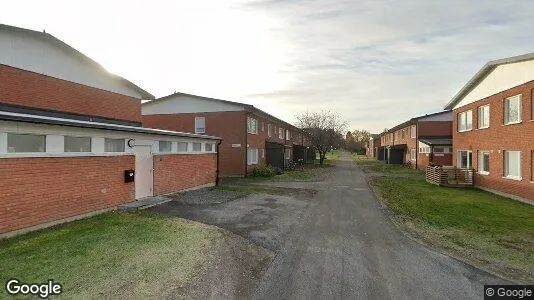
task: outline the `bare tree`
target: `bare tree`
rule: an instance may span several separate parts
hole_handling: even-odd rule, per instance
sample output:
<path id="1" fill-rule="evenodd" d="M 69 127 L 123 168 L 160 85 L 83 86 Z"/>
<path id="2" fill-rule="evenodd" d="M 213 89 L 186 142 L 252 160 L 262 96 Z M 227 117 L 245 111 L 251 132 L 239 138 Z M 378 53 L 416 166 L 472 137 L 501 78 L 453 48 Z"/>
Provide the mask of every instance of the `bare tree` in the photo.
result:
<path id="1" fill-rule="evenodd" d="M 320 164 L 322 166 L 327 152 L 335 147 L 341 147 L 343 140 L 343 136 L 342 132 L 345 130 L 347 123 L 343 121 L 339 115 L 331 111 L 322 111 L 320 112 L 305 112 L 296 116 L 297 120 L 297 126 L 306 132 L 314 149 L 319 153 L 319 160 Z"/>

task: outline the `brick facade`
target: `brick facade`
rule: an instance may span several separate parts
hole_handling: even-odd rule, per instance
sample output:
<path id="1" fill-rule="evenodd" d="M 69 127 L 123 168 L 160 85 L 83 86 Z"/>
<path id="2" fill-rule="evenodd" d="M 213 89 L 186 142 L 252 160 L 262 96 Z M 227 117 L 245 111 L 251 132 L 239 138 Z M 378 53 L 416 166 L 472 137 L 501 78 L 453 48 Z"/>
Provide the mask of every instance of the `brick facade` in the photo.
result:
<path id="1" fill-rule="evenodd" d="M 141 117 L 141 100 L 136 98 L 99 89 L 67 81 L 28 71 L 23 70 L 0 64 L 0 103 L 72 113 L 116 119 L 136 122 L 140 122 Z"/>
<path id="2" fill-rule="evenodd" d="M 215 183 L 216 175 L 216 154 L 197 154 L 193 155 L 175 154 L 169 155 L 156 155 L 153 157 L 154 175 L 154 195 L 159 195 L 171 193 L 191 188 Z"/>
<path id="3" fill-rule="evenodd" d="M 157 115 L 143 115 L 142 120 L 143 126 L 147 127 L 195 133 L 195 117 L 205 117 L 206 135 L 218 136 L 223 138 L 219 150 L 220 161 L 219 168 L 220 175 L 244 175 L 246 159 L 246 143 L 245 139 L 246 129 L 246 119 L 244 111 L 236 111 L 234 112 L 216 112 L 192 113 Z M 232 145 L 240 145 L 240 147 L 232 147 Z"/>
<path id="4" fill-rule="evenodd" d="M 255 167 L 266 163 L 266 141 L 287 145 L 290 147 L 293 145 L 302 145 L 304 136 L 301 133 L 277 120 L 258 113 L 243 111 L 224 111 L 220 112 L 208 112 L 169 114 L 142 115 L 142 122 L 145 127 L 159 128 L 187 132 L 195 133 L 195 117 L 205 117 L 205 134 L 222 137 L 222 141 L 219 150 L 219 171 L 222 176 L 243 176 L 245 172 L 250 173 Z M 247 165 L 247 144 L 249 149 L 258 149 L 258 164 Z M 257 134 L 247 133 L 247 116 L 257 120 Z M 285 140 L 286 129 L 290 130 L 290 140 Z M 284 132 L 284 137 L 279 139 L 279 128 L 282 128 Z M 269 123 L 271 126 L 271 137 L 268 136 L 268 131 Z"/>
<path id="5" fill-rule="evenodd" d="M 112 207 L 135 200 L 135 188 L 134 183 L 124 183 L 124 169 L 135 169 L 135 159 L 133 155 L 123 156 L 103 157 L 64 157 L 42 158 L 8 158 L 0 159 L 0 198 L 3 202 L 0 206 L 0 233 L 12 231 Z"/>
<path id="6" fill-rule="evenodd" d="M 472 151 L 472 167 L 478 170 L 478 151 L 490 151 L 489 158 L 489 175 L 476 174 L 474 179 L 476 185 L 529 199 L 534 201 L 534 189 L 532 163 L 532 152 L 534 148 L 534 140 L 532 136 L 534 128 L 532 100 L 534 85 L 534 81 L 518 86 L 453 110 L 453 161 L 456 166 L 457 151 L 462 150 Z M 503 119 L 504 111 L 504 98 L 522 94 L 521 124 L 504 125 Z M 521 151 L 521 173 L 522 179 L 520 181 L 504 178 L 504 150 L 515 151 Z M 457 114 L 472 109 L 472 131 L 458 132 Z M 490 104 L 490 127 L 483 129 L 478 129 L 478 107 Z"/>

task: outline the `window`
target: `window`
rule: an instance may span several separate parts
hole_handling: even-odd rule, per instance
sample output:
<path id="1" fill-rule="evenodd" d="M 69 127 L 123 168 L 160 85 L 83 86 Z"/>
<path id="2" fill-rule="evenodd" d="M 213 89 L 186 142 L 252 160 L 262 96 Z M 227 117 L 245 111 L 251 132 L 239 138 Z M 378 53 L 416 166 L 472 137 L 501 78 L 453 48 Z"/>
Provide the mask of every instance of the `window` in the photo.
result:
<path id="1" fill-rule="evenodd" d="M 205 152 L 213 152 L 213 144 L 209 143 L 206 143 L 205 146 Z"/>
<path id="2" fill-rule="evenodd" d="M 489 105 L 485 105 L 478 108 L 478 127 L 479 129 L 488 128 L 489 126 L 489 119 L 490 113 L 489 109 L 490 107 Z"/>
<path id="3" fill-rule="evenodd" d="M 283 128 L 279 128 L 279 139 L 283 139 L 284 137 L 284 132 Z"/>
<path id="4" fill-rule="evenodd" d="M 285 136 L 286 140 L 290 140 L 290 131 L 288 130 L 285 131 Z"/>
<path id="5" fill-rule="evenodd" d="M 291 159 L 291 148 L 290 150 L 289 148 L 285 150 L 285 159 Z"/>
<path id="6" fill-rule="evenodd" d="M 416 149 L 410 149 L 410 159 L 413 161 L 417 160 L 416 159 Z"/>
<path id="7" fill-rule="evenodd" d="M 394 132 L 394 141 L 398 141 L 398 132 Z"/>
<path id="8" fill-rule="evenodd" d="M 469 110 L 458 114 L 458 132 L 461 132 L 468 131 L 472 130 L 472 112 L 473 111 Z"/>
<path id="9" fill-rule="evenodd" d="M 521 178 L 521 152 L 519 151 L 504 151 L 504 171 L 505 169 L 504 176 L 507 178 L 515 179 L 520 180 Z"/>
<path id="10" fill-rule="evenodd" d="M 192 143 L 192 151 L 195 152 L 201 152 L 201 143 Z"/>
<path id="11" fill-rule="evenodd" d="M 272 131 L 271 124 L 269 124 L 267 125 L 268 137 L 272 137 Z"/>
<path id="12" fill-rule="evenodd" d="M 187 152 L 188 150 L 188 143 L 186 142 L 178 142 L 177 144 L 177 148 L 178 152 Z"/>
<path id="13" fill-rule="evenodd" d="M 265 149 L 260 149 L 261 154 L 261 158 L 265 158 Z"/>
<path id="14" fill-rule="evenodd" d="M 258 149 L 248 149 L 247 152 L 247 163 L 248 165 L 257 164 L 258 162 Z"/>
<path id="15" fill-rule="evenodd" d="M 125 143 L 124 139 L 117 139 L 105 138 L 105 152 L 125 152 Z"/>
<path id="16" fill-rule="evenodd" d="M 252 118 L 248 117 L 250 118 L 247 118 L 247 132 L 251 134 L 257 134 L 258 132 L 258 127 L 257 129 L 258 122 L 256 119 Z"/>
<path id="17" fill-rule="evenodd" d="M 489 159 L 490 155 L 489 151 L 479 151 L 478 163 L 478 167 L 479 171 L 478 173 L 486 175 L 490 174 L 489 173 Z"/>
<path id="18" fill-rule="evenodd" d="M 410 129 L 410 132 L 411 138 L 416 138 L 416 126 L 414 125 L 412 125 Z"/>
<path id="19" fill-rule="evenodd" d="M 168 141 L 159 141 L 159 152 L 171 152 L 172 150 L 172 142 Z"/>
<path id="20" fill-rule="evenodd" d="M 195 117 L 195 133 L 197 133 L 201 134 L 205 133 L 205 117 Z"/>
<path id="21" fill-rule="evenodd" d="M 46 151 L 46 135 L 24 134 L 7 133 L 7 144 L 9 153 L 19 153 L 42 152 Z"/>
<path id="22" fill-rule="evenodd" d="M 457 154 L 457 167 L 464 168 L 472 168 L 472 151 L 458 151 Z"/>
<path id="23" fill-rule="evenodd" d="M 504 125 L 517 123 L 521 122 L 521 95 L 518 95 L 504 99 Z"/>
<path id="24" fill-rule="evenodd" d="M 64 152 L 91 152 L 91 138 L 89 137 L 81 137 L 65 136 L 64 139 Z"/>
<path id="25" fill-rule="evenodd" d="M 264 132 L 265 131 L 264 128 L 264 123 L 262 120 L 261 125 L 261 131 Z"/>

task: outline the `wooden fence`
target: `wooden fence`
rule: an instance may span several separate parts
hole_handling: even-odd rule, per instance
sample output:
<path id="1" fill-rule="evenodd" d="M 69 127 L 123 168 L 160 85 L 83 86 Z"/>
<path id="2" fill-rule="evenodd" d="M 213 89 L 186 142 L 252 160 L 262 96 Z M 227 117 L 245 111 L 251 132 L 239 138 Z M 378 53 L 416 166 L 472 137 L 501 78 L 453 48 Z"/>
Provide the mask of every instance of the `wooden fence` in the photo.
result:
<path id="1" fill-rule="evenodd" d="M 427 182 L 441 186 L 456 187 L 468 187 L 473 186 L 474 182 L 473 181 L 474 169 L 468 169 L 464 168 L 433 166 L 427 166 L 425 174 L 426 180 Z"/>

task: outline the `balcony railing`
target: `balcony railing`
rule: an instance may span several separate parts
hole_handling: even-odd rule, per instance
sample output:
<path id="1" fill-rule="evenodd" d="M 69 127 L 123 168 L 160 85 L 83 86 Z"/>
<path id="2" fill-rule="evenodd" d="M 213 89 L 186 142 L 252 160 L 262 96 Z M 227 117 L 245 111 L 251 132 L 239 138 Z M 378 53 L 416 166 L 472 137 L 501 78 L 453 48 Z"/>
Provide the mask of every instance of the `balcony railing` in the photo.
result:
<path id="1" fill-rule="evenodd" d="M 425 176 L 427 182 L 441 186 L 456 187 L 470 187 L 474 185 L 473 176 L 475 171 L 472 169 L 451 167 L 445 166 L 427 166 Z"/>

